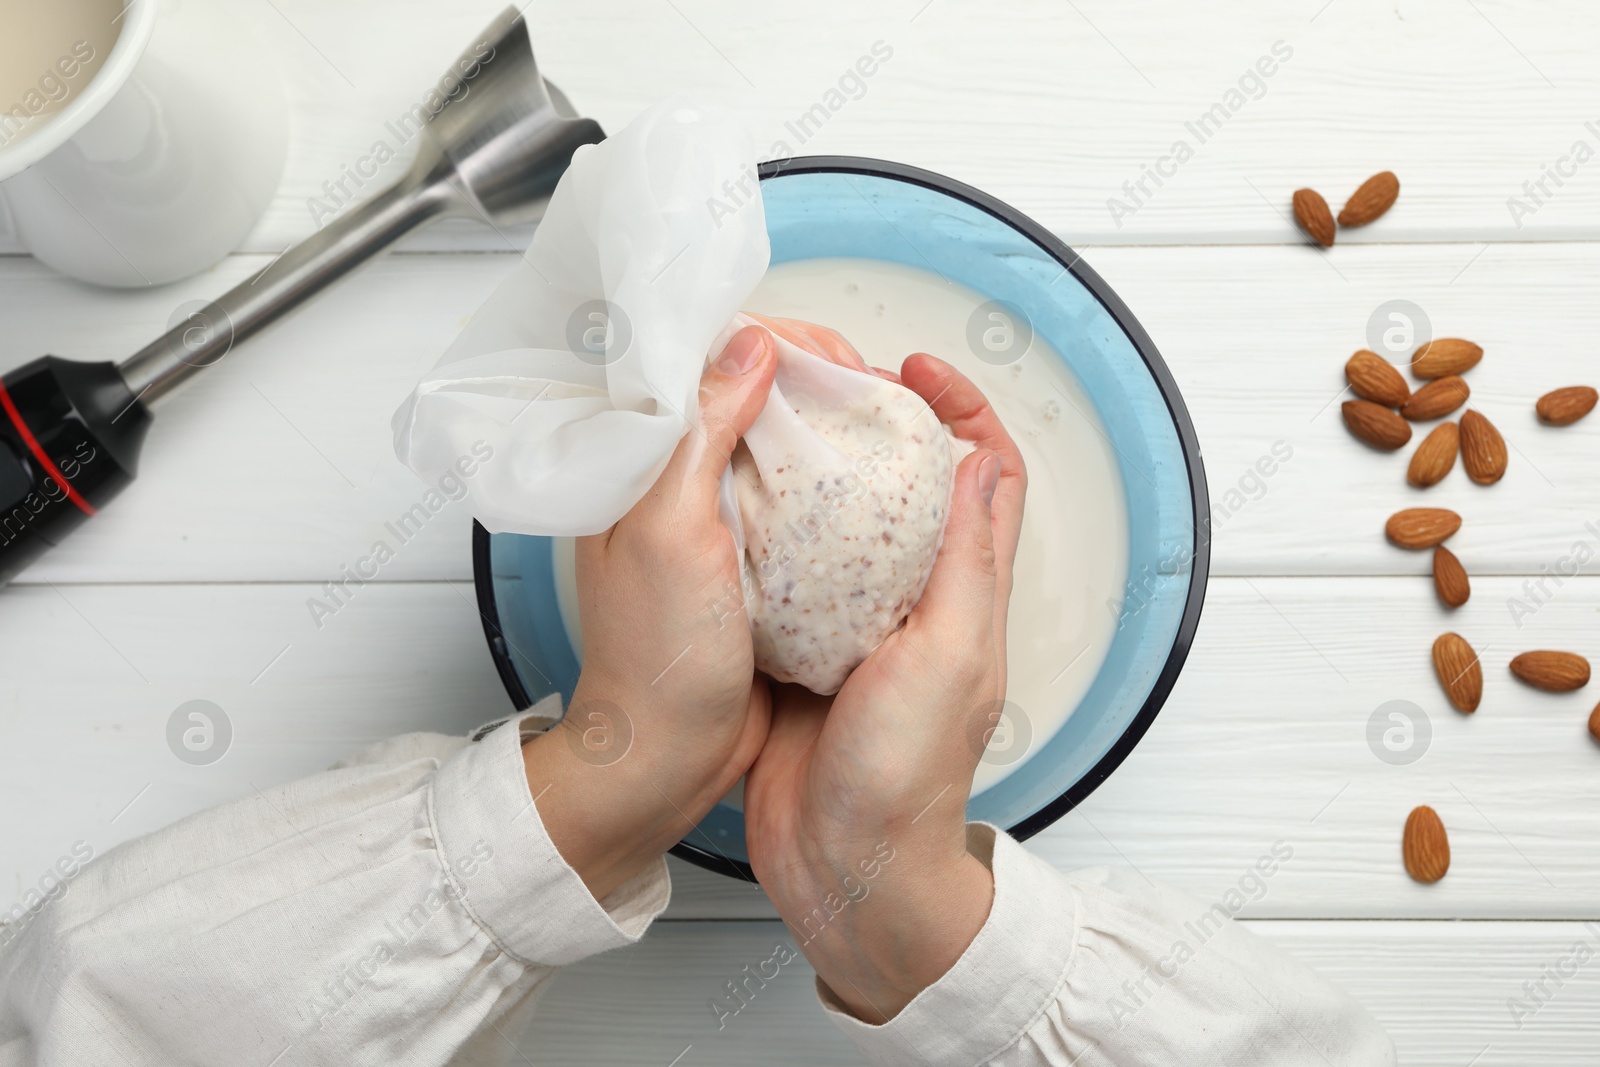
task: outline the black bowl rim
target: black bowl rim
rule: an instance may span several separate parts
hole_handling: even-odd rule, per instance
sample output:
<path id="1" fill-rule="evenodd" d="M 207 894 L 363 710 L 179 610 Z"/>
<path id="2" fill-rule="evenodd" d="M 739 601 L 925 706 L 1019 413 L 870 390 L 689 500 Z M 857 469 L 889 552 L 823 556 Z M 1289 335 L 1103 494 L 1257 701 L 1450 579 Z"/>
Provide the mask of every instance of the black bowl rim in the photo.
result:
<path id="1" fill-rule="evenodd" d="M 1110 286 L 1062 240 L 1024 213 L 969 185 L 927 170 L 896 162 L 853 156 L 807 156 L 764 162 L 757 167 L 760 180 L 786 175 L 812 173 L 845 173 L 903 181 L 960 199 L 1020 232 L 1051 255 L 1093 295 L 1129 337 L 1159 389 L 1173 421 L 1185 459 L 1193 504 L 1194 539 L 1190 586 L 1173 647 L 1144 704 L 1114 744 L 1086 774 L 1051 802 L 1006 830 L 1018 840 L 1026 840 L 1052 824 L 1088 797 L 1129 755 L 1148 730 L 1167 699 L 1190 652 L 1202 612 L 1210 565 L 1209 497 L 1199 440 L 1176 382 L 1150 336 Z M 493 587 L 489 532 L 475 520 L 473 526 L 474 581 L 480 614 L 492 658 L 513 705 L 519 711 L 531 706 L 531 699 L 516 672 L 500 628 Z M 692 843 L 686 838 L 671 848 L 672 854 L 703 869 L 756 882 L 750 864 Z"/>

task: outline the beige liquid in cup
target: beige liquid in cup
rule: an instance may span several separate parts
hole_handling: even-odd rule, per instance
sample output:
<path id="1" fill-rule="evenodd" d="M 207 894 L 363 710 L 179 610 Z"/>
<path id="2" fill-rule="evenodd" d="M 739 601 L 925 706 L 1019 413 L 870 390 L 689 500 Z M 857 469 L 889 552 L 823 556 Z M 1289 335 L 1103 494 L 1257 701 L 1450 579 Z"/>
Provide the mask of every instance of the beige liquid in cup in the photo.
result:
<path id="1" fill-rule="evenodd" d="M 1009 366 L 993 366 L 974 355 L 967 339 L 968 321 L 985 298 L 930 272 L 866 259 L 821 259 L 771 267 L 743 310 L 810 321 L 833 327 L 854 344 L 869 364 L 897 369 L 905 356 L 920 351 L 938 355 L 973 380 L 991 401 L 1022 454 L 1030 478 L 1008 621 L 1008 701 L 1028 722 L 1000 721 L 973 782 L 974 795 L 995 784 L 1035 753 L 1062 727 L 1092 684 L 1115 636 L 1117 620 L 1107 605 L 1120 603 L 1127 574 L 1127 512 L 1117 459 L 1089 399 L 1064 362 L 1037 336 L 1025 356 Z M 554 568 L 562 621 L 581 658 L 571 539 L 558 539 L 554 546 Z M 737 789 L 723 802 L 741 807 L 742 790 Z"/>
<path id="2" fill-rule="evenodd" d="M 126 19 L 123 0 L 0 0 L 0 150 L 14 144 L 47 125 L 49 117 L 77 98 L 88 85 L 109 54 Z"/>

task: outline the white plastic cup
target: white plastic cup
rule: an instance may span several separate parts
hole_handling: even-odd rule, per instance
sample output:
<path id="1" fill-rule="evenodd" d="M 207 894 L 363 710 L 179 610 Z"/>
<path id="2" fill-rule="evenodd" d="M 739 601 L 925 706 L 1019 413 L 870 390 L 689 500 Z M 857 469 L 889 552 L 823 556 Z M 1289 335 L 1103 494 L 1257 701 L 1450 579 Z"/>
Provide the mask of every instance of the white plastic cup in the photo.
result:
<path id="1" fill-rule="evenodd" d="M 0 186 L 17 236 L 35 257 L 66 275 L 105 286 L 136 287 L 164 284 L 208 268 L 234 249 L 252 228 L 277 189 L 287 151 L 287 111 L 279 74 L 251 33 L 214 0 L 131 0 L 121 17 L 122 28 L 107 60 L 79 95 L 25 136 L 0 149 Z"/>

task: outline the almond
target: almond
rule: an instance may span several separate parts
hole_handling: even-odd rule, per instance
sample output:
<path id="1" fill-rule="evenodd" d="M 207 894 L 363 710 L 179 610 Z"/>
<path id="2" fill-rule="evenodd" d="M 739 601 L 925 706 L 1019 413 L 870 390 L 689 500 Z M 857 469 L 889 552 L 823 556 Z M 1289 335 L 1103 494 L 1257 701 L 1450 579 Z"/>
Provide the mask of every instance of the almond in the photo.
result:
<path id="1" fill-rule="evenodd" d="M 1399 547 L 1416 550 L 1430 548 L 1439 545 L 1459 530 L 1462 523 L 1461 517 L 1456 513 L 1447 509 L 1431 508 L 1409 508 L 1396 513 L 1390 517 L 1386 524 L 1386 533 L 1390 540 Z"/>
<path id="2" fill-rule="evenodd" d="M 1306 188 L 1298 190 L 1293 194 L 1292 203 L 1293 211 L 1297 221 L 1303 230 L 1324 248 L 1330 247 L 1334 244 L 1335 228 L 1334 219 L 1324 198 L 1314 190 Z"/>
<path id="3" fill-rule="evenodd" d="M 1412 355 L 1411 370 L 1419 378 L 1434 379 L 1450 375 L 1460 375 L 1477 364 L 1482 359 L 1483 349 L 1476 344 L 1462 339 L 1447 338 L 1432 341 L 1420 346 Z"/>
<path id="4" fill-rule="evenodd" d="M 1444 479 L 1454 467 L 1458 450 L 1458 426 L 1452 422 L 1445 422 L 1436 427 L 1423 441 L 1415 451 L 1408 467 L 1407 480 L 1411 485 L 1421 488 L 1431 487 Z"/>
<path id="5" fill-rule="evenodd" d="M 1597 705 L 1595 709 L 1591 712 L 1588 722 L 1589 731 L 1596 741 L 1600 741 L 1600 705 Z"/>
<path id="6" fill-rule="evenodd" d="M 1519 679 L 1536 688 L 1553 692 L 1567 692 L 1585 687 L 1590 679 L 1590 666 L 1586 659 L 1574 653 L 1543 650 L 1522 653 L 1512 660 L 1509 668 Z"/>
<path id="7" fill-rule="evenodd" d="M 1546 423 L 1557 426 L 1565 426 L 1582 418 L 1595 408 L 1600 393 L 1594 388 L 1586 386 L 1575 386 L 1558 389 L 1546 394 L 1537 401 L 1536 410 L 1539 418 Z"/>
<path id="8" fill-rule="evenodd" d="M 1393 451 L 1405 445 L 1413 435 L 1409 423 L 1391 409 L 1367 400 L 1344 401 L 1342 411 L 1345 422 L 1354 435 L 1371 446 L 1386 451 Z"/>
<path id="9" fill-rule="evenodd" d="M 1388 407 L 1399 407 L 1409 399 L 1411 392 L 1404 378 L 1394 366 L 1371 351 L 1363 349 L 1356 352 L 1347 362 L 1345 369 L 1346 375 L 1352 389 L 1358 396 Z"/>
<path id="10" fill-rule="evenodd" d="M 1399 180 L 1392 171 L 1383 171 L 1367 179 L 1351 196 L 1341 211 L 1337 220 L 1340 226 L 1355 227 L 1367 225 L 1381 216 L 1395 203 L 1399 192 Z"/>
<path id="11" fill-rule="evenodd" d="M 1447 834 L 1441 819 L 1431 806 L 1419 806 L 1412 811 L 1406 821 L 1403 838 L 1403 860 L 1407 871 L 1416 881 L 1426 884 L 1434 883 L 1443 878 L 1449 869 L 1450 852 Z"/>
<path id="12" fill-rule="evenodd" d="M 1436 673 L 1452 705 L 1459 711 L 1470 714 L 1477 709 L 1482 698 L 1483 682 L 1481 664 L 1475 652 L 1467 641 L 1454 632 L 1441 635 L 1433 644 L 1432 657 Z"/>
<path id="13" fill-rule="evenodd" d="M 1452 608 L 1460 607 L 1470 599 L 1470 581 L 1467 573 L 1457 557 L 1447 548 L 1441 545 L 1434 548 L 1433 575 L 1438 596 L 1443 603 Z"/>
<path id="14" fill-rule="evenodd" d="M 1470 396 L 1470 389 L 1461 377 L 1450 375 L 1431 381 L 1412 394 L 1411 398 L 1400 408 L 1400 413 L 1407 419 L 1413 421 L 1428 421 L 1448 415 L 1464 404 Z"/>
<path id="15" fill-rule="evenodd" d="M 1494 484 L 1504 476 L 1508 462 L 1507 446 L 1502 436 L 1487 418 L 1475 410 L 1468 410 L 1462 416 L 1460 422 L 1460 449 L 1463 465 L 1472 481 L 1481 485 Z"/>

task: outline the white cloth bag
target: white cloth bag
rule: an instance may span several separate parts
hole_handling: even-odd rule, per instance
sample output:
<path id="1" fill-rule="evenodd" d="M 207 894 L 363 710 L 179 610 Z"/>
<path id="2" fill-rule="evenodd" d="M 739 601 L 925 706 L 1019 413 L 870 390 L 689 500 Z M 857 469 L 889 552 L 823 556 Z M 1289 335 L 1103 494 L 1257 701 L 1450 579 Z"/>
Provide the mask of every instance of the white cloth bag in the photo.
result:
<path id="1" fill-rule="evenodd" d="M 493 447 L 493 456 L 466 484 L 472 512 L 490 531 L 576 537 L 601 532 L 621 518 L 654 483 L 697 411 L 697 389 L 708 352 L 765 273 L 770 252 L 754 168 L 755 148 L 746 130 L 730 118 L 676 99 L 653 107 L 616 135 L 576 152 L 524 257 L 393 417 L 396 454 L 425 480 L 435 482 L 481 441 Z"/>

